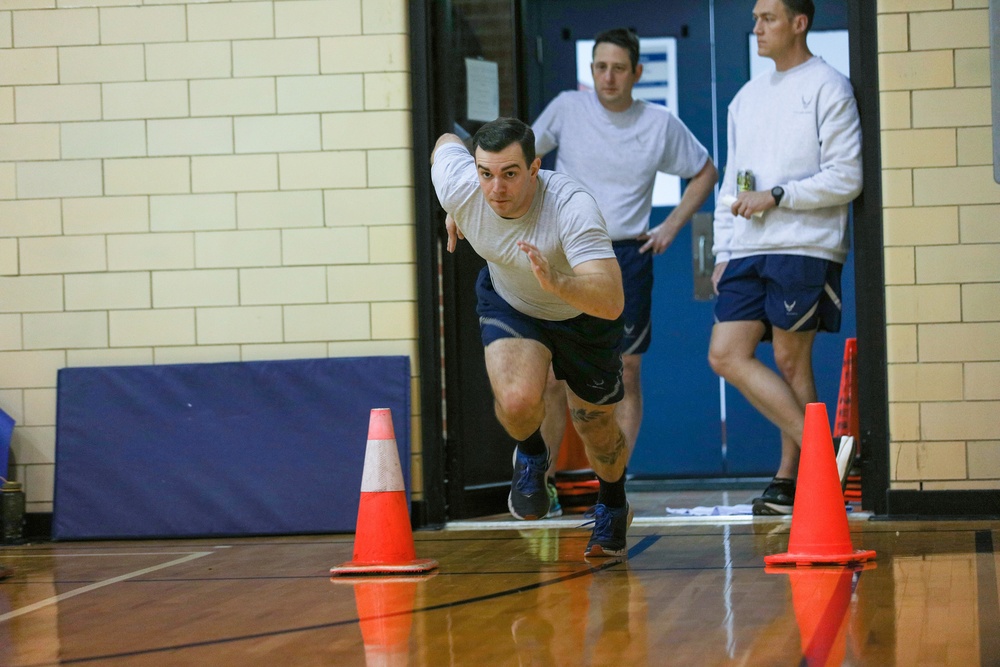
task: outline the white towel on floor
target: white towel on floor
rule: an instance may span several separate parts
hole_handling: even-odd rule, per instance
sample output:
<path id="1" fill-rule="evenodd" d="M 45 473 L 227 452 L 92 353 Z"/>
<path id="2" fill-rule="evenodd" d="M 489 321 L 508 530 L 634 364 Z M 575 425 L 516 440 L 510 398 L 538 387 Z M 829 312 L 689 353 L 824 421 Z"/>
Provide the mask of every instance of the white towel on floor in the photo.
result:
<path id="1" fill-rule="evenodd" d="M 702 506 L 691 508 L 674 508 L 666 507 L 666 514 L 690 516 L 715 516 L 738 515 L 752 515 L 752 504 L 739 504 L 730 506 L 720 506 L 708 507 Z"/>

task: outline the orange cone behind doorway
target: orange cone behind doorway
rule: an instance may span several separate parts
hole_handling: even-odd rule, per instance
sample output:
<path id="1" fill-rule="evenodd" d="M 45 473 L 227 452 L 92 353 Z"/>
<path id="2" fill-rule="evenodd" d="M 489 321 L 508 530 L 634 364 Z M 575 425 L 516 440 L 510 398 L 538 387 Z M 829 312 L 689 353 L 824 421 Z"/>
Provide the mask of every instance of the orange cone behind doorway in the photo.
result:
<path id="1" fill-rule="evenodd" d="M 416 555 L 407 502 L 390 410 L 386 408 L 371 409 L 371 413 L 356 530 L 353 560 L 331 568 L 331 575 L 354 574 L 386 574 L 423 572 L 437 568 L 438 563 L 431 559 L 417 559 Z"/>
<path id="2" fill-rule="evenodd" d="M 868 561 L 876 556 L 872 550 L 855 550 L 852 545 L 835 456 L 830 445 L 832 438 L 825 403 L 811 403 L 806 406 L 806 411 L 790 536 L 787 553 L 765 556 L 765 563 L 770 565 L 779 564 L 844 564 Z"/>

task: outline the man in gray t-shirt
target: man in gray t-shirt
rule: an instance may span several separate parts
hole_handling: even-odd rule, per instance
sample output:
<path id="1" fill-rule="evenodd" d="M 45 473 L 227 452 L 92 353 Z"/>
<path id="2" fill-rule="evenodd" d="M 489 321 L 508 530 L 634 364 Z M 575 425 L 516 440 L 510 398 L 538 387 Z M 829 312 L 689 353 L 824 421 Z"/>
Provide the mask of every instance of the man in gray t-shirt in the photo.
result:
<path id="1" fill-rule="evenodd" d="M 567 384 L 571 416 L 600 482 L 599 502 L 592 511 L 594 528 L 585 556 L 624 556 L 631 513 L 625 494 L 626 441 L 615 419 L 615 409 L 622 396 L 620 345 L 624 299 L 620 270 L 601 214 L 593 197 L 568 176 L 540 169 L 531 128 L 517 119 L 501 118 L 484 125 L 473 137 L 473 157 L 458 137 L 447 133 L 438 139 L 432 155 L 432 178 L 439 201 L 448 214 L 448 251 L 453 251 L 458 238 L 465 238 L 487 262 L 477 281 L 478 311 L 487 372 L 493 393 L 496 417 L 515 442 L 513 479 L 508 504 L 515 518 L 542 519 L 550 510 L 545 478 L 550 456 L 539 430 L 545 413 L 544 393 L 550 366 Z"/>
<path id="2" fill-rule="evenodd" d="M 595 198 L 606 221 L 622 271 L 625 296 L 623 354 L 625 395 L 616 414 L 632 453 L 642 421 L 641 360 L 651 341 L 652 257 L 665 251 L 683 226 L 711 194 L 718 175 L 707 151 L 680 119 L 663 106 L 632 98 L 632 89 L 642 76 L 637 35 L 629 29 L 619 28 L 603 32 L 595 38 L 592 67 L 595 91 L 565 91 L 552 100 L 533 124 L 537 153 L 541 155 L 558 148 L 555 169 L 579 181 Z M 653 185 L 658 171 L 690 179 L 679 203 L 659 225 L 650 230 Z M 564 388 L 551 377 L 547 395 L 548 414 L 542 429 L 555 459 L 564 434 L 566 405 Z"/>

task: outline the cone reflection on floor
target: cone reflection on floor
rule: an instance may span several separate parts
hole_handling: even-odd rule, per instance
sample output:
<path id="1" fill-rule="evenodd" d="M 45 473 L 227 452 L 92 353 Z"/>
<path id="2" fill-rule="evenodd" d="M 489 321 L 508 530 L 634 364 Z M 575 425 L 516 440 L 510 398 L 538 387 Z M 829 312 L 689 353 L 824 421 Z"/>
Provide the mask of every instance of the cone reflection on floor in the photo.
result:
<path id="1" fill-rule="evenodd" d="M 417 584 L 431 578 L 435 573 L 425 575 L 398 577 L 331 577 L 333 583 L 353 585 L 360 629 L 365 650 L 365 667 L 405 667 L 409 660 L 409 644 Z"/>
<path id="2" fill-rule="evenodd" d="M 830 446 L 831 434 L 825 403 L 811 403 L 806 406 L 806 411 L 790 536 L 787 553 L 771 555 L 764 558 L 766 564 L 844 564 L 868 561 L 876 556 L 874 550 L 853 550 L 835 456 Z"/>
<path id="3" fill-rule="evenodd" d="M 845 664 L 849 610 L 855 578 L 863 570 L 875 568 L 876 563 L 866 563 L 861 565 L 848 567 L 783 568 L 765 567 L 766 573 L 780 573 L 789 575 L 794 612 L 800 633 L 803 661 L 799 664 L 811 667 L 832 667 Z"/>
<path id="4" fill-rule="evenodd" d="M 407 502 L 390 410 L 385 407 L 371 410 L 355 538 L 353 560 L 331 568 L 331 575 L 417 573 L 437 569 L 438 563 L 431 559 L 417 559 L 416 555 Z"/>

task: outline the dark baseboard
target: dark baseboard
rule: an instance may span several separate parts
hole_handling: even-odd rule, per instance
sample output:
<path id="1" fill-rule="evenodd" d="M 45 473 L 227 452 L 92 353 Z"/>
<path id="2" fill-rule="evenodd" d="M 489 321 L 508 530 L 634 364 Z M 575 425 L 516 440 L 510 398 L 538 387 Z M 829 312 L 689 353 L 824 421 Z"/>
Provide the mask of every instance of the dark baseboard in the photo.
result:
<path id="1" fill-rule="evenodd" d="M 421 500 L 411 501 L 411 525 L 414 530 L 418 530 L 422 529 L 429 530 L 439 529 L 444 525 L 439 523 L 431 523 L 429 516 L 429 505 L 427 501 Z"/>
<path id="2" fill-rule="evenodd" d="M 887 515 L 881 518 L 893 519 L 905 517 L 922 517 L 938 519 L 947 518 L 969 519 L 974 518 L 1000 518 L 1000 490 L 969 490 L 939 491 L 891 490 L 887 493 Z"/>
<path id="3" fill-rule="evenodd" d="M 23 535 L 25 541 L 47 541 L 51 540 L 52 532 L 52 512 L 46 513 L 26 513 Z"/>

